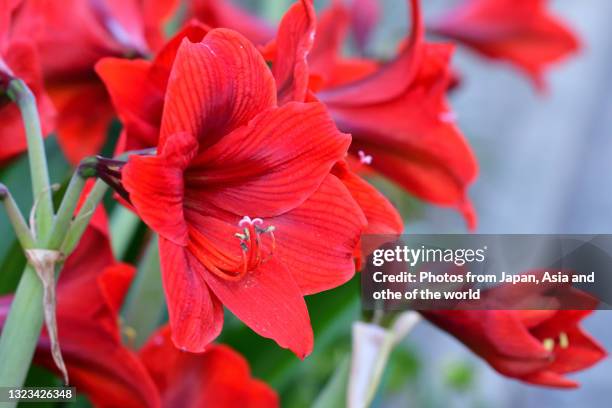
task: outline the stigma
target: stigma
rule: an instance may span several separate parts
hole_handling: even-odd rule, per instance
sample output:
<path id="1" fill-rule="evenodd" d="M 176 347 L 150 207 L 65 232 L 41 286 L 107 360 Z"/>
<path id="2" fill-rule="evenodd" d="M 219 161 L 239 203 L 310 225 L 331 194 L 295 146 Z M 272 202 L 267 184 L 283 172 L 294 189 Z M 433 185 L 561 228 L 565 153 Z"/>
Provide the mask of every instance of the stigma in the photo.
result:
<path id="1" fill-rule="evenodd" d="M 256 269 L 271 258 L 276 248 L 276 242 L 274 234 L 275 226 L 271 225 L 266 226 L 264 220 L 260 218 L 251 218 L 245 215 L 237 224 L 240 231 L 233 234 L 238 240 L 240 248 L 240 259 L 231 259 L 227 254 L 223 254 L 218 251 L 214 251 L 216 256 L 207 257 L 203 262 L 207 269 L 217 276 L 226 280 L 237 281 L 241 279 L 249 272 Z"/>

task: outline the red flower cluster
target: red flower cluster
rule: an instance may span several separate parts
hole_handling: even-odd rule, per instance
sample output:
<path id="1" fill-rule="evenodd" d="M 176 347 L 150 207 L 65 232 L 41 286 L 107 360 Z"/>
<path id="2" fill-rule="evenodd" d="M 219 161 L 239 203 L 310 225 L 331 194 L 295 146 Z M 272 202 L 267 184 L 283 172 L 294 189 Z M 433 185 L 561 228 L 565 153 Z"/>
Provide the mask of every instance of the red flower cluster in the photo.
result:
<path id="1" fill-rule="evenodd" d="M 45 135 L 55 128 L 66 157 L 74 163 L 101 150 L 112 118 L 117 115 L 124 126 L 115 153 L 131 153 L 126 161 L 113 161 L 115 176 L 132 209 L 159 237 L 162 277 L 169 313 L 169 326 L 160 329 L 138 354 L 122 344 L 119 311 L 135 270 L 113 259 L 103 213 L 99 211 L 75 253 L 68 259 L 58 285 L 57 315 L 60 340 L 71 379 L 99 406 L 201 406 L 277 406 L 278 398 L 269 387 L 251 378 L 246 360 L 227 347 L 211 344 L 223 330 L 224 306 L 262 337 L 271 338 L 303 359 L 313 350 L 313 333 L 304 296 L 335 288 L 351 279 L 365 254 L 359 246 L 363 234 L 398 235 L 404 230 L 402 219 L 391 203 L 359 174 L 380 173 L 424 201 L 458 209 L 473 229 L 477 219 L 466 191 L 479 173 L 474 155 L 456 123 L 446 96 L 455 79 L 450 65 L 454 44 L 426 42 L 419 0 L 408 0 L 412 28 L 394 57 L 387 61 L 343 55 L 342 48 L 351 27 L 362 51 L 377 14 L 375 1 L 356 0 L 352 8 L 337 0 L 317 18 L 312 0 L 297 0 L 283 17 L 276 34 L 251 15 L 224 1 L 193 0 L 185 11 L 191 19 L 167 42 L 160 31 L 176 9 L 178 1 L 121 0 L 0 0 L 0 91 L 14 78 L 22 78 L 36 95 Z M 600 361 L 605 352 L 578 327 L 583 312 L 428 312 L 429 320 L 462 340 L 501 373 L 537 384 L 565 387 L 575 385 L 562 376 Z M 546 13 L 543 1 L 474 0 L 435 26 L 436 32 L 466 44 L 493 58 L 507 59 L 528 72 L 540 86 L 543 67 L 578 47 L 573 35 Z M 19 110 L 0 92 L 0 164 L 26 149 Z M 36 360 L 53 370 L 47 334 L 42 334 Z M 4 322 L 10 297 L 0 298 L 0 322 Z"/>

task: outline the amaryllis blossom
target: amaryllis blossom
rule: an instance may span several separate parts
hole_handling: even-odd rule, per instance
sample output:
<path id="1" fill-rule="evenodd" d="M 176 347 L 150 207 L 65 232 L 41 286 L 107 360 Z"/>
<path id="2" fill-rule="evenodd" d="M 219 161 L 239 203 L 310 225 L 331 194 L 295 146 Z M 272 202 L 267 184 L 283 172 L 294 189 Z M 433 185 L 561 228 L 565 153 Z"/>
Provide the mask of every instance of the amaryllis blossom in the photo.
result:
<path id="1" fill-rule="evenodd" d="M 171 67 L 179 45 L 183 38 L 188 38 L 192 42 L 200 42 L 210 29 L 194 20 L 189 23 L 162 48 L 152 61 L 105 58 L 96 65 L 96 70 L 105 83 L 124 127 L 118 146 L 118 153 L 128 150 L 138 150 L 156 146 L 160 127 L 165 94 Z M 343 182 L 364 213 L 368 222 L 367 234 L 400 234 L 403 230 L 403 223 L 399 214 L 388 200 L 378 191 L 350 170 L 343 160 L 333 167 L 332 173 Z M 279 81 L 283 79 L 277 75 L 278 97 L 282 104 L 292 100 L 285 96 L 286 90 Z M 294 101 L 305 102 L 305 91 L 301 97 L 297 97 Z M 296 13 L 295 8 L 302 6 L 298 3 L 287 14 Z M 359 260 L 361 255 L 358 250 L 355 255 Z"/>
<path id="2" fill-rule="evenodd" d="M 467 0 L 431 26 L 432 31 L 464 44 L 486 57 L 506 61 L 525 72 L 539 89 L 545 89 L 544 71 L 551 65 L 575 53 L 580 47 L 578 39 L 568 26 L 552 15 L 548 9 L 548 0 Z"/>
<path id="3" fill-rule="evenodd" d="M 140 352 L 140 357 L 158 388 L 164 408 L 182 407 L 187 408 L 211 407 L 226 408 L 272 408 L 280 406 L 278 396 L 267 384 L 251 377 L 247 361 L 239 354 L 227 346 L 214 344 L 209 346 L 204 353 L 197 354 L 180 351 L 172 344 L 169 327 L 165 326 L 154 333 Z"/>
<path id="4" fill-rule="evenodd" d="M 453 78 L 449 65 L 453 47 L 448 44 L 430 44 L 424 42 L 422 21 L 418 0 L 410 1 L 413 18 L 412 31 L 396 57 L 383 65 L 373 60 L 342 57 L 341 49 L 350 20 L 350 13 L 341 2 L 336 2 L 321 16 L 317 27 L 311 1 L 302 1 L 303 7 L 294 7 L 294 12 L 286 15 L 280 27 L 276 43 L 268 46 L 266 52 L 285 97 L 294 100 L 314 91 L 314 97 L 325 103 L 340 129 L 353 135 L 351 151 L 363 165 L 371 167 L 422 199 L 435 204 L 459 208 L 472 228 L 475 224 L 475 215 L 467 195 L 467 188 L 476 176 L 477 166 L 472 152 L 454 121 L 452 111 L 446 100 L 446 92 Z"/>
<path id="5" fill-rule="evenodd" d="M 442 329 L 456 337 L 477 354 L 483 358 L 496 370 L 504 375 L 537 385 L 566 388 L 577 387 L 577 383 L 565 377 L 566 374 L 586 369 L 606 357 L 606 351 L 579 326 L 580 321 L 592 312 L 588 310 L 545 310 L 541 311 L 497 310 L 458 310 L 456 311 L 432 311 L 424 312 L 426 318 Z"/>
<path id="6" fill-rule="evenodd" d="M 147 224 L 159 234 L 163 282 L 167 298 L 173 340 L 178 347 L 191 351 L 202 351 L 219 333 L 223 325 L 223 304 L 256 332 L 303 357 L 310 353 L 313 344 L 312 331 L 303 296 L 336 287 L 352 277 L 355 270 L 352 256 L 366 221 L 361 210 L 341 181 L 331 173 L 332 167 L 344 158 L 351 138 L 339 132 L 321 103 L 288 103 L 278 107 L 274 79 L 262 56 L 250 42 L 236 32 L 225 29 L 213 29 L 197 44 L 184 39 L 176 54 L 167 85 L 157 152 L 152 156 L 131 156 L 122 171 L 123 184 L 135 209 Z"/>
<path id="7" fill-rule="evenodd" d="M 93 70 L 95 63 L 101 58 L 109 56 L 128 57 L 147 54 L 162 44 L 162 23 L 172 14 L 177 0 L 148 1 L 134 0 L 119 1 L 103 0 L 47 0 L 42 2 L 34 0 L 24 0 L 16 15 L 17 31 L 36 42 L 40 54 L 46 87 L 58 112 L 58 140 L 68 159 L 77 164 L 83 157 L 97 153 L 106 141 L 106 134 L 114 113 L 105 89 Z"/>
<path id="8" fill-rule="evenodd" d="M 8 83 L 13 79 L 17 78 L 22 79 L 31 90 L 36 98 L 43 132 L 45 135 L 53 129 L 54 111 L 50 101 L 44 91 L 38 55 L 36 48 L 27 35 L 21 35 L 15 32 L 13 22 L 13 14 L 20 5 L 22 0 L 0 0 L 0 124 L 0 165 L 27 149 L 27 145 L 23 122 L 17 105 L 11 102 L 6 94 Z"/>
<path id="9" fill-rule="evenodd" d="M 159 407 L 159 397 L 154 383 L 136 354 L 122 344 L 118 316 L 118 312 L 135 272 L 132 266 L 118 263 L 114 260 L 110 246 L 106 218 L 101 208 L 94 215 L 92 222 L 75 251 L 67 260 L 59 279 L 57 290 L 57 316 L 59 340 L 71 383 L 81 392 L 86 393 L 97 407 Z M 34 362 L 55 371 L 56 367 L 51 355 L 49 338 L 44 331 L 39 340 Z M 0 320 L 2 324 L 6 318 L 11 297 L 7 296 L 0 299 Z"/>
<path id="10" fill-rule="evenodd" d="M 213 28 L 218 27 L 229 28 L 239 32 L 255 44 L 265 44 L 273 38 L 274 34 L 274 30 L 263 20 L 255 16 L 250 14 L 233 3 L 233 0 L 189 0 L 188 5 L 187 14 L 188 18 L 194 18 Z"/>

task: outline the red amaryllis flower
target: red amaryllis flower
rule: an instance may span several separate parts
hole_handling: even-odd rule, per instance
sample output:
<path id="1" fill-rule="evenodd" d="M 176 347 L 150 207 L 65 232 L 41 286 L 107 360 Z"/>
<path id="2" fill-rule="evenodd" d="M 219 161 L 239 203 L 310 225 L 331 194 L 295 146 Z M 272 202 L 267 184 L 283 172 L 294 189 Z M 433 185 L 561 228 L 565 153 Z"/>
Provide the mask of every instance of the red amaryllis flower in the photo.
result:
<path id="1" fill-rule="evenodd" d="M 191 351 L 200 351 L 220 333 L 223 319 L 222 303 L 261 336 L 270 338 L 302 357 L 311 352 L 313 339 L 303 295 L 330 289 L 347 281 L 355 273 L 352 255 L 365 222 L 362 212 L 340 180 L 330 173 L 333 166 L 345 156 L 351 138 L 339 132 L 321 103 L 290 103 L 277 107 L 274 79 L 262 56 L 248 40 L 232 30 L 216 29 L 209 32 L 200 44 L 184 40 L 178 50 L 168 83 L 156 156 L 131 156 L 122 173 L 122 181 L 137 212 L 149 226 L 159 233 L 163 280 L 167 298 L 173 339 L 178 347 Z"/>
<path id="2" fill-rule="evenodd" d="M 458 310 L 454 311 L 432 311 L 422 312 L 425 317 L 437 326 L 456 337 L 474 352 L 483 358 L 496 370 L 502 374 L 529 383 L 546 386 L 568 388 L 577 387 L 577 383 L 566 378 L 566 374 L 586 369 L 604 358 L 607 353 L 601 346 L 580 328 L 579 323 L 582 319 L 590 314 L 591 310 L 572 311 L 568 310 L 521 311 L 517 310 Z"/>
<path id="3" fill-rule="evenodd" d="M 35 95 L 40 116 L 43 134 L 47 134 L 52 130 L 54 115 L 54 111 L 50 101 L 43 89 L 42 78 L 38 56 L 36 49 L 28 37 L 15 32 L 12 22 L 13 14 L 20 4 L 22 0 L 0 0 L 0 124 L 0 141 L 0 165 L 27 149 L 27 145 L 23 122 L 18 107 L 7 98 L 6 91 L 7 85 L 13 78 L 19 78 L 23 80 Z"/>
<path id="4" fill-rule="evenodd" d="M 134 269 L 128 265 L 116 263 L 112 255 L 106 224 L 106 216 L 100 207 L 94 215 L 93 221 L 74 252 L 67 260 L 59 279 L 57 289 L 57 316 L 59 340 L 71 383 L 88 395 L 97 407 L 159 407 L 159 399 L 156 387 L 137 355 L 122 345 L 118 319 L 118 311 L 134 274 Z M 44 331 L 39 341 L 34 362 L 57 372 L 51 355 L 49 338 Z M 0 298 L 0 325 L 5 321 L 11 296 Z"/>
<path id="5" fill-rule="evenodd" d="M 434 32 L 460 42 L 487 57 L 507 61 L 526 73 L 531 79 L 536 87 L 541 90 L 545 88 L 544 73 L 548 66 L 563 59 L 576 52 L 580 48 L 578 38 L 566 25 L 550 14 L 547 8 L 548 0 L 469 0 L 451 12 L 431 27 Z"/>
<path id="6" fill-rule="evenodd" d="M 169 326 L 158 330 L 149 340 L 140 353 L 140 357 L 157 386 L 161 396 L 163 407 L 201 407 L 238 408 L 244 407 L 255 408 L 271 408 L 279 406 L 278 396 L 267 384 L 251 377 L 247 361 L 238 353 L 225 345 L 210 345 L 203 354 L 194 354 L 178 350 L 171 341 Z"/>
<path id="7" fill-rule="evenodd" d="M 274 35 L 274 31 L 266 22 L 234 5 L 231 0 L 193 0 L 189 2 L 187 16 L 195 18 L 212 27 L 218 28 L 219 27 L 232 29 L 239 32 L 255 44 L 264 44 L 271 40 Z"/>
<path id="8" fill-rule="evenodd" d="M 320 17 L 318 28 L 314 25 L 315 16 L 310 2 L 306 1 L 292 13 L 286 15 L 280 27 L 277 42 L 267 48 L 266 53 L 271 60 L 276 77 L 287 98 L 295 99 L 306 93 L 308 88 L 327 106 L 340 129 L 353 135 L 351 151 L 356 159 L 396 182 L 418 197 L 436 204 L 459 208 L 472 228 L 475 223 L 475 215 L 466 194 L 467 187 L 476 176 L 477 169 L 474 157 L 462 134 L 453 122 L 453 116 L 446 99 L 446 92 L 452 79 L 449 63 L 453 48 L 446 44 L 429 44 L 424 42 L 419 2 L 412 0 L 413 29 L 399 54 L 390 62 L 383 64 L 371 60 L 344 58 L 339 53 L 350 19 L 349 11 L 338 1 Z"/>
<path id="9" fill-rule="evenodd" d="M 46 86 L 58 112 L 58 136 L 60 144 L 69 160 L 75 164 L 85 156 L 97 153 L 104 144 L 107 130 L 114 113 L 104 87 L 95 74 L 93 67 L 100 58 L 108 56 L 127 57 L 147 54 L 150 49 L 157 49 L 163 41 L 161 31 L 163 22 L 169 17 L 176 4 L 176 0 L 150 1 L 131 0 L 125 1 L 97 0 L 51 0 L 43 2 L 25 0 L 17 15 L 17 28 L 20 33 L 26 34 L 36 42 L 41 58 Z"/>

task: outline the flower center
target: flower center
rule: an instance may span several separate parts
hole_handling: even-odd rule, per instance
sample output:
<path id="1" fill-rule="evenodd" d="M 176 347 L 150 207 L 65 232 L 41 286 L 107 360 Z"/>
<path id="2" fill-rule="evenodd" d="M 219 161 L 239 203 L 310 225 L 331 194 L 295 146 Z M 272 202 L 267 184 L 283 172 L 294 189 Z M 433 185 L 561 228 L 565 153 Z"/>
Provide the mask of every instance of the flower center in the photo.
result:
<path id="1" fill-rule="evenodd" d="M 262 219 L 245 216 L 239 221 L 238 226 L 242 230 L 234 235 L 239 239 L 239 243 L 241 252 L 241 259 L 237 261 L 215 249 L 209 247 L 210 256 L 205 256 L 203 260 L 203 264 L 210 272 L 223 279 L 235 281 L 242 279 L 248 272 L 255 269 L 270 259 L 274 252 L 276 244 L 274 234 L 275 227 L 271 225 L 265 227 Z"/>
<path id="2" fill-rule="evenodd" d="M 569 346 L 569 338 L 566 332 L 561 332 L 558 337 L 558 341 L 553 338 L 547 338 L 542 341 L 543 346 L 547 351 L 552 352 L 557 345 L 563 349 L 567 349 Z"/>

